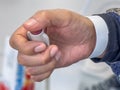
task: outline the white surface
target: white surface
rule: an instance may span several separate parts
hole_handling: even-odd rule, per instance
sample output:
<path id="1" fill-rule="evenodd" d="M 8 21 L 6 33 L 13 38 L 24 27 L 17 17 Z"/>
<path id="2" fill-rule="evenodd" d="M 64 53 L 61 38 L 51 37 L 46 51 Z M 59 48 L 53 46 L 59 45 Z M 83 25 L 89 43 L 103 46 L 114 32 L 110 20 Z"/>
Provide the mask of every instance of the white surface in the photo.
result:
<path id="1" fill-rule="evenodd" d="M 3 57 L 4 56 L 0 55 L 0 76 L 1 74 L 3 63 Z"/>
<path id="2" fill-rule="evenodd" d="M 16 85 L 16 83 L 17 79 L 16 81 L 17 75 L 16 77 L 17 71 L 17 64 L 18 66 L 17 59 L 17 51 L 10 47 L 9 43 L 8 45 L 9 41 L 9 37 L 7 37 L 5 43 L 4 57 L 3 60 L 4 60 L 3 63 L 2 76 L 5 80 L 6 82 L 7 80 L 8 85 L 10 89 L 10 90 L 14 90 L 14 89 Z"/>
<path id="3" fill-rule="evenodd" d="M 73 64 L 73 65 L 62 69 L 58 69 L 54 71 L 54 72 L 51 76 L 50 81 L 51 79 L 50 84 L 50 90 L 79 90 L 79 88 L 81 77 L 81 68 L 83 67 L 84 63 L 85 62 L 78 62 L 80 63 Z"/>

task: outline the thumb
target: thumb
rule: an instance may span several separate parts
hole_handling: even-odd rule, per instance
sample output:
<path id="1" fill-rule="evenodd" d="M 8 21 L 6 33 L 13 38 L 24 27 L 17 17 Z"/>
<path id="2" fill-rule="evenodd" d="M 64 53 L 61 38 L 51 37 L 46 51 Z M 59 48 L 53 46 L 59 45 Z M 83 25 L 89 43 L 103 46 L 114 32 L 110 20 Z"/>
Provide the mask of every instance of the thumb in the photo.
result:
<path id="1" fill-rule="evenodd" d="M 49 26 L 59 27 L 64 26 L 69 23 L 67 22 L 70 20 L 71 16 L 68 12 L 69 11 L 61 10 L 43 10 L 41 11 L 40 11 L 34 14 L 31 18 L 26 21 L 23 25 L 25 29 L 31 31 L 29 32 L 34 32 L 38 31 L 42 29 L 44 29 Z"/>
<path id="2" fill-rule="evenodd" d="M 46 23 L 45 22 L 41 22 L 37 20 L 35 19 L 37 18 L 33 18 L 33 17 L 29 19 L 23 24 L 23 26 L 24 28 L 29 31 L 33 33 L 35 33 L 41 30 L 42 29 L 43 29 L 47 26 L 45 25 Z M 41 25 L 41 23 L 42 23 L 42 24 Z"/>
<path id="3" fill-rule="evenodd" d="M 23 24 L 24 28 L 29 31 L 33 33 L 38 31 L 42 29 L 44 29 L 50 25 L 50 20 L 53 18 L 47 18 L 51 16 L 50 14 L 52 13 L 50 13 L 46 10 L 43 11 L 40 11 L 36 13 Z"/>

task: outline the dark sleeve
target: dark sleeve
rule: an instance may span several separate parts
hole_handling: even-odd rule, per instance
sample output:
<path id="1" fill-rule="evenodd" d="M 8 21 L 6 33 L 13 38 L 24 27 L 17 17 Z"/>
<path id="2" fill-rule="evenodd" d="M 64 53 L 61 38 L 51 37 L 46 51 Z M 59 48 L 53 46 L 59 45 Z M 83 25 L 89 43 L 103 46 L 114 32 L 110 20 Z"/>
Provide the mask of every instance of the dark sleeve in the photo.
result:
<path id="1" fill-rule="evenodd" d="M 106 51 L 106 52 L 103 58 L 90 58 L 95 62 L 105 62 L 109 65 L 110 65 L 114 73 L 118 76 L 120 76 L 120 16 L 117 14 L 113 12 L 108 12 L 110 13 L 101 14 L 97 14 L 104 19 L 108 27 L 109 33 L 108 37 L 109 35 L 108 45 Z"/>

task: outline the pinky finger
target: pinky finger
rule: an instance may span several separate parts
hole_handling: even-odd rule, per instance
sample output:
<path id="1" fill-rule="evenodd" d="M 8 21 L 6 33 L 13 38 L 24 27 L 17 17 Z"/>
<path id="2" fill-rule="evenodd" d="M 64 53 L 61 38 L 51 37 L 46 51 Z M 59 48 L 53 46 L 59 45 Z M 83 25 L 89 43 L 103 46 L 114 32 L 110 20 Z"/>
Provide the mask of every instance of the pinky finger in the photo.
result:
<path id="1" fill-rule="evenodd" d="M 33 81 L 40 82 L 50 77 L 50 76 L 52 72 L 53 71 L 51 71 L 44 73 L 45 74 L 31 76 L 31 78 Z"/>

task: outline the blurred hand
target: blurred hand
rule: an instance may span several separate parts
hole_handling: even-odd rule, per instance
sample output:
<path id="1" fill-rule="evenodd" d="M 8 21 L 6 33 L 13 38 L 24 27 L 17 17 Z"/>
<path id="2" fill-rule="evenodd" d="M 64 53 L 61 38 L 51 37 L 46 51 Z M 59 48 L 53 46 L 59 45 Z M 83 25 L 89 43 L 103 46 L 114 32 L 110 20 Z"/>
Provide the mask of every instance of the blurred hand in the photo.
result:
<path id="1" fill-rule="evenodd" d="M 25 66 L 28 73 L 31 74 L 33 80 L 38 81 L 40 81 L 50 76 L 50 75 L 54 69 L 60 67 L 64 67 L 72 64 L 80 60 L 82 60 L 89 57 L 93 50 L 95 46 L 96 37 L 93 23 L 86 17 L 83 16 L 71 11 L 61 9 L 57 9 L 55 10 L 47 10 L 39 11 L 28 20 L 14 32 L 12 36 L 11 35 L 10 43 L 12 47 L 18 50 L 18 59 L 19 63 Z M 28 31 L 35 32 L 42 29 L 44 29 L 50 39 L 50 44 L 51 45 L 47 46 L 42 42 L 33 41 L 29 41 L 26 34 L 27 32 Z"/>

